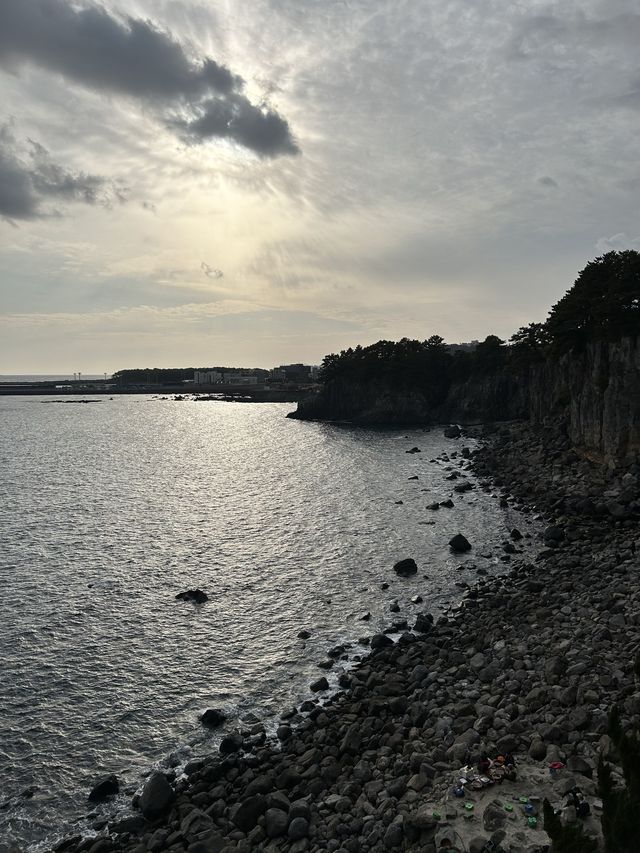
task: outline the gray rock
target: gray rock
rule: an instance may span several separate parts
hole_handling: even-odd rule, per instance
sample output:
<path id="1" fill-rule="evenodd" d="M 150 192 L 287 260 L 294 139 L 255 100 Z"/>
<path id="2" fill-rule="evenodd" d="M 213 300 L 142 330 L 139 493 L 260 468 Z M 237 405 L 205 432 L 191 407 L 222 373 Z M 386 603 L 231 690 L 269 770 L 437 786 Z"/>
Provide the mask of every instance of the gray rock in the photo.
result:
<path id="1" fill-rule="evenodd" d="M 230 818 L 237 828 L 246 833 L 250 832 L 257 824 L 260 817 L 266 810 L 266 798 L 261 794 L 256 794 L 246 799 L 231 809 Z"/>
<path id="2" fill-rule="evenodd" d="M 95 784 L 88 796 L 89 801 L 94 802 L 99 802 L 104 800 L 119 793 L 119 782 L 117 777 L 113 774 L 112 774 L 103 778 Z"/>
<path id="3" fill-rule="evenodd" d="M 486 832 L 492 833 L 501 829 L 506 825 L 507 817 L 503 807 L 497 803 L 491 802 L 486 807 L 483 814 L 483 826 Z"/>
<path id="4" fill-rule="evenodd" d="M 271 808 L 266 811 L 265 818 L 265 829 L 266 833 L 269 838 L 277 838 L 287 833 L 288 819 L 287 813 L 277 808 Z"/>
<path id="5" fill-rule="evenodd" d="M 175 793 L 172 787 L 166 778 L 162 773 L 156 772 L 150 776 L 144 786 L 139 802 L 139 806 L 142 813 L 145 818 L 153 821 L 164 815 L 169 809 L 173 803 L 175 798 Z"/>
<path id="6" fill-rule="evenodd" d="M 307 837 L 309 833 L 309 821 L 303 817 L 296 817 L 290 822 L 287 833 L 290 840 L 297 841 Z"/>

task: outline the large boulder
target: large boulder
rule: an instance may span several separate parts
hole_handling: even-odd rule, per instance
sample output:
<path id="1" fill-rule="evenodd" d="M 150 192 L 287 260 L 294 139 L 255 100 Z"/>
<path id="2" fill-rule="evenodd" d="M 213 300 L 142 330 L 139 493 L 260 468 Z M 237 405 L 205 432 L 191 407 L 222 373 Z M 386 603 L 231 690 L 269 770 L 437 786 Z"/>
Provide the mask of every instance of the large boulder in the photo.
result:
<path id="1" fill-rule="evenodd" d="M 411 558 L 408 558 L 401 560 L 394 565 L 394 570 L 399 576 L 406 577 L 416 574 L 418 570 L 416 562 Z"/>
<path id="2" fill-rule="evenodd" d="M 471 550 L 471 545 L 467 539 L 461 534 L 456 534 L 449 542 L 450 549 L 457 553 L 463 553 Z"/>
<path id="3" fill-rule="evenodd" d="M 89 801 L 94 802 L 99 802 L 104 800 L 119 793 L 119 782 L 116 776 L 112 774 L 103 778 L 95 784 L 88 796 Z"/>
<path id="4" fill-rule="evenodd" d="M 266 810 L 266 798 L 261 794 L 257 794 L 249 797 L 236 806 L 232 808 L 230 815 L 231 820 L 239 830 L 245 833 L 249 833 L 257 824 L 260 817 Z"/>
<path id="5" fill-rule="evenodd" d="M 226 721 L 226 717 L 224 713 L 217 709 L 208 709 L 200 716 L 200 720 L 205 726 L 213 728 L 220 726 Z"/>
<path id="6" fill-rule="evenodd" d="M 175 798 L 175 792 L 166 778 L 162 773 L 156 772 L 151 775 L 145 784 L 139 800 L 139 806 L 143 816 L 149 820 L 155 820 L 163 816 L 169 809 L 173 803 Z"/>
<path id="7" fill-rule="evenodd" d="M 444 437 L 457 439 L 461 436 L 461 432 L 460 428 L 456 425 L 450 425 L 444 429 Z"/>

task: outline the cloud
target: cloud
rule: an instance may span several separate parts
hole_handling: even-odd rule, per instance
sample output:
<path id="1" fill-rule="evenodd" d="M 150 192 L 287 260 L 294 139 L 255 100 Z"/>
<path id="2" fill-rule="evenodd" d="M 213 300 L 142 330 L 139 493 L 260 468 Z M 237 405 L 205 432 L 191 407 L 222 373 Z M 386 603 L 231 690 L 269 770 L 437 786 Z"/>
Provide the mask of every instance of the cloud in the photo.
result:
<path id="1" fill-rule="evenodd" d="M 602 237 L 598 239 L 595 245 L 598 254 L 604 254 L 610 251 L 620 251 L 628 249 L 640 250 L 640 236 L 633 238 L 629 237 L 626 233 L 622 232 L 613 235 L 609 237 Z"/>
<path id="2" fill-rule="evenodd" d="M 547 175 L 543 175 L 538 179 L 538 183 L 543 186 L 553 188 L 557 188 L 558 184 L 553 178 Z"/>
<path id="3" fill-rule="evenodd" d="M 201 264 L 201 268 L 204 273 L 208 278 L 216 280 L 221 278 L 225 275 L 221 270 L 213 267 L 203 261 Z"/>
<path id="4" fill-rule="evenodd" d="M 90 89 L 131 97 L 160 112 L 168 125 L 193 142 L 201 142 L 212 137 L 227 138 L 262 156 L 296 153 L 298 149 L 287 123 L 276 111 L 250 102 L 242 92 L 243 79 L 209 57 L 193 60 L 179 43 L 149 22 L 131 17 L 116 18 L 100 5 L 73 5 L 65 0 L 3 0 L 0 4 L 0 65 L 9 70 L 24 64 L 31 64 L 62 75 L 67 79 Z"/>
<path id="5" fill-rule="evenodd" d="M 55 214 L 56 210 L 47 210 L 43 205 L 47 200 L 63 202 L 78 202 L 93 205 L 110 206 L 114 200 L 125 201 L 126 191 L 116 186 L 103 177 L 82 172 L 73 172 L 54 162 L 45 147 L 29 139 L 25 150 L 21 150 L 8 125 L 0 127 L 0 218 L 10 222 L 17 220 L 28 220 Z"/>

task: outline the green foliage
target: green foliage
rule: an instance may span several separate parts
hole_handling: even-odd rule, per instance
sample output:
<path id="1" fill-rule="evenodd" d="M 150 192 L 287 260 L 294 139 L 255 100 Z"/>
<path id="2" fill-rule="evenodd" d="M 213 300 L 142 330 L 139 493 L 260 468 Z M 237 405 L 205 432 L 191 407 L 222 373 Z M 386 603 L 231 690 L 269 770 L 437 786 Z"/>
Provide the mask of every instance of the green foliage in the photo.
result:
<path id="1" fill-rule="evenodd" d="M 547 320 L 546 327 L 556 351 L 565 352 L 575 348 L 580 349 L 590 340 L 616 341 L 622 337 L 640 334 L 640 253 L 632 250 L 609 252 L 590 262 L 580 273 L 573 286 L 557 304 L 553 306 Z"/>
<path id="2" fill-rule="evenodd" d="M 614 706 L 609 717 L 609 734 L 622 766 L 625 788 L 615 787 L 610 766 L 601 758 L 598 768 L 598 779 L 599 791 L 603 804 L 602 828 L 607 853 L 637 853 L 640 849 L 640 741 L 637 734 L 628 734 L 623 731 L 619 709 Z"/>
<path id="3" fill-rule="evenodd" d="M 521 328 L 510 337 L 511 349 L 510 353 L 512 360 L 518 364 L 527 365 L 543 362 L 551 340 L 546 324 L 540 323 L 531 323 Z"/>
<path id="4" fill-rule="evenodd" d="M 552 841 L 551 853 L 598 853 L 598 847 L 596 842 L 584 834 L 583 828 L 579 823 L 563 826 L 559 817 L 555 813 L 546 797 L 543 803 L 544 829 Z"/>

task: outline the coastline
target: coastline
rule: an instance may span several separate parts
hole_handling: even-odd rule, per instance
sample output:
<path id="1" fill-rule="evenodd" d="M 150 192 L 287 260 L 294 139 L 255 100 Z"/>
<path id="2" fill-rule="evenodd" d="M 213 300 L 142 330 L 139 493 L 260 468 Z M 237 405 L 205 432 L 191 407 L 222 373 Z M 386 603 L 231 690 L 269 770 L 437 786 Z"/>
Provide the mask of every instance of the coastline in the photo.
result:
<path id="1" fill-rule="evenodd" d="M 508 489 L 518 503 L 535 503 L 557 530 L 531 565 L 513 562 L 509 575 L 479 580 L 461 604 L 422 635 L 404 634 L 397 644 L 380 648 L 339 679 L 342 692 L 301 714 L 285 715 L 276 741 L 268 741 L 257 719 L 237 737 L 225 737 L 223 754 L 191 763 L 175 786 L 177 800 L 151 822 L 135 817 L 109 826 L 109 833 L 86 839 L 69 839 L 54 849 L 98 852 L 123 851 L 286 851 L 434 850 L 433 841 L 450 826 L 468 842 L 506 831 L 509 851 L 545 849 L 548 840 L 543 830 L 526 828 L 517 809 L 491 833 L 479 809 L 468 820 L 447 794 L 462 765 L 481 752 L 513 751 L 523 777 L 532 779 L 553 760 L 561 759 L 595 805 L 593 776 L 598 751 L 605 743 L 607 709 L 622 697 L 625 722 L 638 725 L 640 705 L 632 671 L 633 657 L 640 638 L 640 606 L 636 590 L 639 565 L 634 552 L 639 533 L 633 498 L 607 496 L 609 507 L 597 498 L 607 484 L 599 467 L 563 445 L 562 437 L 544 451 L 528 427 L 503 427 L 473 459 L 477 473 Z"/>

